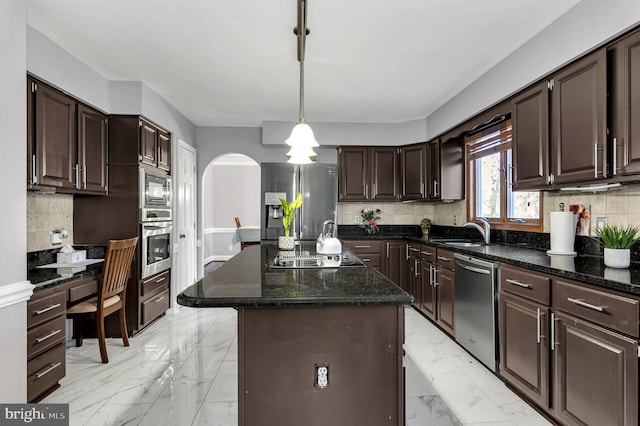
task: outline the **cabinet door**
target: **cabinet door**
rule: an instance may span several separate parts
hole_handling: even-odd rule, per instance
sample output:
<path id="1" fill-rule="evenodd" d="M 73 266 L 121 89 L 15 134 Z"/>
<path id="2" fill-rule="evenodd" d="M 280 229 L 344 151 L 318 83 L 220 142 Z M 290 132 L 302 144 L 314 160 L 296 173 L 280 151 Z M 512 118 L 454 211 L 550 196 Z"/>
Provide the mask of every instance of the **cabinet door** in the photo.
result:
<path id="1" fill-rule="evenodd" d="M 85 191 L 105 194 L 107 190 L 107 116 L 84 105 L 78 103 L 78 163 L 80 170 L 80 180 L 81 184 L 80 189 Z"/>
<path id="2" fill-rule="evenodd" d="M 435 267 L 432 263 L 420 261 L 421 274 L 420 278 L 421 292 L 421 298 L 420 309 L 425 315 L 435 321 L 437 313 L 436 306 L 437 302 L 436 297 L 436 288 L 434 280 L 435 271 Z"/>
<path id="3" fill-rule="evenodd" d="M 465 153 L 464 139 L 461 137 L 449 139 L 439 144 L 439 173 L 440 179 L 438 187 L 440 200 L 463 200 L 465 197 Z"/>
<path id="4" fill-rule="evenodd" d="M 570 65 L 553 78 L 551 95 L 552 101 L 552 172 L 556 183 L 591 181 L 607 177 L 606 122 L 606 54 L 603 48 Z"/>
<path id="5" fill-rule="evenodd" d="M 338 156 L 339 172 L 338 176 L 339 184 L 339 201 L 360 201 L 368 199 L 368 176 L 367 172 L 368 164 L 368 149 L 365 147 L 340 147 L 338 151 Z"/>
<path id="6" fill-rule="evenodd" d="M 546 81 L 532 87 L 511 100 L 513 151 L 513 190 L 546 188 L 549 184 L 549 93 L 548 82 Z"/>
<path id="7" fill-rule="evenodd" d="M 76 132 L 76 101 L 38 82 L 35 91 L 35 156 L 37 184 L 62 188 L 75 189 L 79 170 L 76 169 L 77 160 L 76 155 L 77 151 Z"/>
<path id="8" fill-rule="evenodd" d="M 441 195 L 440 164 L 440 140 L 436 139 L 426 144 L 426 182 L 427 198 L 430 200 L 439 200 Z"/>
<path id="9" fill-rule="evenodd" d="M 156 127 L 141 119 L 140 124 L 140 156 L 141 154 L 140 162 L 153 166 L 157 166 L 157 152 L 158 130 Z"/>
<path id="10" fill-rule="evenodd" d="M 385 250 L 385 258 L 382 272 L 392 281 L 401 288 L 406 291 L 406 269 L 405 250 L 406 244 L 401 241 L 386 241 L 383 246 L 383 250 Z"/>
<path id="11" fill-rule="evenodd" d="M 451 335 L 454 335 L 454 305 L 455 289 L 454 285 L 455 279 L 455 272 L 451 270 L 442 268 L 438 268 L 436 277 L 437 281 L 437 308 L 438 312 L 437 323 L 446 331 Z"/>
<path id="12" fill-rule="evenodd" d="M 612 66 L 613 98 L 611 103 L 612 111 L 612 159 L 611 174 L 616 175 L 631 175 L 640 173 L 640 122 L 637 118 L 640 113 L 640 31 L 638 31 L 616 43 L 613 50 L 614 54 Z"/>
<path id="13" fill-rule="evenodd" d="M 397 201 L 399 198 L 399 178 L 400 176 L 399 171 L 398 148 L 394 147 L 372 147 L 370 150 L 370 192 L 370 199 L 384 201 Z"/>
<path id="14" fill-rule="evenodd" d="M 420 260 L 420 244 L 409 244 L 409 275 L 408 279 L 409 287 L 409 293 L 414 297 L 413 305 L 419 309 L 420 309 L 422 301 L 421 293 L 422 293 L 421 289 L 422 285 L 421 281 Z"/>
<path id="15" fill-rule="evenodd" d="M 549 363 L 549 346 L 548 341 L 549 308 L 543 305 L 501 292 L 499 305 L 500 373 L 507 381 L 542 407 L 549 408 L 549 380 L 550 376 Z"/>
<path id="16" fill-rule="evenodd" d="M 638 343 L 632 339 L 561 313 L 556 313 L 552 323 L 555 333 L 555 342 L 553 346 L 555 375 L 554 391 L 555 415 L 567 425 L 612 425 L 629 426 L 638 424 Z"/>
<path id="17" fill-rule="evenodd" d="M 157 163 L 157 167 L 163 170 L 170 171 L 171 167 L 171 143 L 170 136 L 167 132 L 159 131 L 158 134 Z"/>
<path id="18" fill-rule="evenodd" d="M 426 155 L 426 144 L 420 144 L 402 147 L 400 151 L 401 161 L 401 200 L 415 200 L 424 199 L 426 195 L 425 191 Z"/>

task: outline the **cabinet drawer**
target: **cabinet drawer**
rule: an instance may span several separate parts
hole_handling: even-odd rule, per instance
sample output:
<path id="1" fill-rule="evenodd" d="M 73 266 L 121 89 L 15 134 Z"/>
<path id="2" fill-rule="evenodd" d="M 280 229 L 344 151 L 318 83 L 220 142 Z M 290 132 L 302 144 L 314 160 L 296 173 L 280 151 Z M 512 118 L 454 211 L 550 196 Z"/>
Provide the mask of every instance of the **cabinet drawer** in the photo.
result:
<path id="1" fill-rule="evenodd" d="M 68 302 L 74 302 L 83 299 L 89 296 L 97 294 L 98 288 L 98 282 L 97 278 L 86 278 L 88 279 L 82 280 L 75 284 L 71 284 L 68 289 Z"/>
<path id="2" fill-rule="evenodd" d="M 156 292 L 161 289 L 165 289 L 169 288 L 170 278 L 170 269 L 159 274 L 146 279 L 142 281 L 141 288 L 141 295 L 143 298 L 152 294 Z"/>
<path id="3" fill-rule="evenodd" d="M 564 311 L 578 317 L 626 334 L 631 336 L 638 337 L 639 315 L 639 304 L 638 300 L 587 287 L 579 283 L 555 279 L 553 288 L 554 310 Z"/>
<path id="4" fill-rule="evenodd" d="M 500 288 L 504 291 L 515 294 L 546 305 L 550 305 L 550 277 L 545 275 L 528 270 L 508 265 L 501 265 L 500 270 Z"/>
<path id="5" fill-rule="evenodd" d="M 142 318 L 143 324 L 147 324 L 165 312 L 169 307 L 169 290 L 165 290 L 157 295 L 142 303 Z"/>
<path id="6" fill-rule="evenodd" d="M 436 263 L 439 268 L 443 268 L 451 270 L 455 270 L 455 265 L 454 252 L 446 249 L 437 248 L 437 252 Z"/>
<path id="7" fill-rule="evenodd" d="M 65 347 L 63 342 L 40 356 L 27 363 L 27 401 L 32 402 L 58 383 L 65 375 L 66 366 L 65 361 Z"/>
<path id="8" fill-rule="evenodd" d="M 382 241 L 378 240 L 374 241 L 368 240 L 346 240 L 348 241 L 343 241 L 344 245 L 348 247 L 351 250 L 357 255 L 368 253 L 377 254 L 381 254 L 381 245 Z"/>
<path id="9" fill-rule="evenodd" d="M 59 290 L 61 291 L 49 292 L 41 294 L 39 292 L 34 294 L 33 298 L 27 303 L 27 328 L 30 328 L 42 323 L 66 312 L 66 296 L 63 290 Z"/>
<path id="10" fill-rule="evenodd" d="M 434 263 L 436 263 L 436 256 L 437 250 L 435 247 L 427 245 L 421 245 L 420 250 L 420 258 L 421 262 Z"/>
<path id="11" fill-rule="evenodd" d="M 381 265 L 381 257 L 383 257 L 379 254 L 368 254 L 364 253 L 366 254 L 358 254 L 358 255 L 362 261 L 373 267 L 379 268 Z"/>
<path id="12" fill-rule="evenodd" d="M 59 343 L 64 343 L 66 334 L 66 324 L 64 315 L 59 315 L 58 317 L 39 325 L 27 331 L 27 358 L 30 359 L 44 352 Z"/>

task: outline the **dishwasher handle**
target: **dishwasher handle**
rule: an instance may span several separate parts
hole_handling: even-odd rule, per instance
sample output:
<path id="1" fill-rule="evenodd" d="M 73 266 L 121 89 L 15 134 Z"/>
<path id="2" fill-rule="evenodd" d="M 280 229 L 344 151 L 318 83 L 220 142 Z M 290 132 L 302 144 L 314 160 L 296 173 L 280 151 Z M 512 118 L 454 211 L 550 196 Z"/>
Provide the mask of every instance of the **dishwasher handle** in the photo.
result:
<path id="1" fill-rule="evenodd" d="M 483 269 L 471 266 L 465 265 L 457 261 L 457 265 L 469 271 L 486 275 L 492 274 L 490 270 Z"/>

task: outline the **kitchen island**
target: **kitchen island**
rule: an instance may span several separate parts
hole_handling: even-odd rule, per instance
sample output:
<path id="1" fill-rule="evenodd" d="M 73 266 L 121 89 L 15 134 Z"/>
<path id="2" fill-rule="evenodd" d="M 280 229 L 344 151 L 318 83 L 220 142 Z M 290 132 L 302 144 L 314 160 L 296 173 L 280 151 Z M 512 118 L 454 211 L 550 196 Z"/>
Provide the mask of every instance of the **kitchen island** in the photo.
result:
<path id="1" fill-rule="evenodd" d="M 267 424 L 290 425 L 404 425 L 404 370 L 403 366 L 404 306 L 412 302 L 412 297 L 369 266 L 346 266 L 334 268 L 287 269 L 271 268 L 278 250 L 275 245 L 263 244 L 249 247 L 177 296 L 179 304 L 192 307 L 235 307 L 238 312 L 238 379 L 239 425 L 262 425 Z M 311 246 L 302 249 L 314 250 Z"/>

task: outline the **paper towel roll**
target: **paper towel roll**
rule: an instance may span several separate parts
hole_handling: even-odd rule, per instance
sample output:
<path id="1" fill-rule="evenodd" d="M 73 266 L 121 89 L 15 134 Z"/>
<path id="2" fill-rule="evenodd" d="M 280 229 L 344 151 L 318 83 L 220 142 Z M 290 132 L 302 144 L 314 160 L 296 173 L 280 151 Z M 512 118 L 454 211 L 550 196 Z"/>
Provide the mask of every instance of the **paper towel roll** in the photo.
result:
<path id="1" fill-rule="evenodd" d="M 571 212 L 550 212 L 550 247 L 549 254 L 571 255 L 575 255 L 574 245 L 576 230 L 577 216 Z"/>

